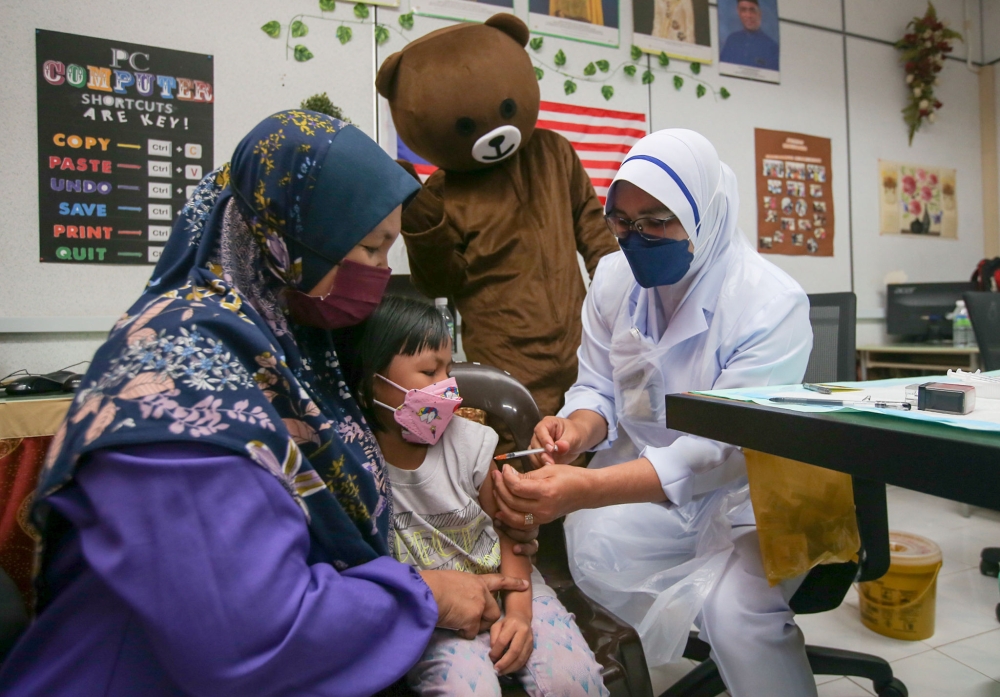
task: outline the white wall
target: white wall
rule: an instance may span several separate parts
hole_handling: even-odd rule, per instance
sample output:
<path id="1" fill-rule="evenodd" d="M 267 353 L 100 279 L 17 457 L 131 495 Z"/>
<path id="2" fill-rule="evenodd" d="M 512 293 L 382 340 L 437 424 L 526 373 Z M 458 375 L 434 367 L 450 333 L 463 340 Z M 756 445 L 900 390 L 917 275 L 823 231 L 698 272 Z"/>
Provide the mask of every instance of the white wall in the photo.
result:
<path id="1" fill-rule="evenodd" d="M 899 111 L 904 103 L 903 73 L 895 49 L 876 41 L 843 37 L 842 30 L 884 42 L 899 38 L 908 20 L 925 9 L 925 0 L 843 0 L 779 0 L 782 22 L 782 84 L 777 86 L 718 76 L 711 66 L 700 74 L 717 87 L 726 86 L 734 95 L 729 101 L 696 100 L 690 81 L 680 93 L 663 74 L 648 90 L 619 74 L 615 79 L 616 97 L 609 103 L 600 98 L 599 87 L 580 81 L 577 94 L 565 97 L 560 77 L 548 71 L 541 84 L 543 98 L 648 113 L 653 128 L 685 125 L 711 137 L 742 183 L 740 223 L 749 238 L 755 238 L 756 204 L 753 133 L 755 127 L 797 131 L 831 138 L 836 226 L 833 258 L 769 256 L 812 292 L 848 290 L 855 284 L 862 320 L 858 343 L 881 338 L 882 281 L 886 272 L 902 268 L 913 281 L 964 279 L 983 252 L 977 79 L 959 61 L 948 61 L 940 94 L 945 106 L 937 123 L 919 132 L 910 148 Z M 92 317 L 90 329 L 105 327 L 131 303 L 148 277 L 150 267 L 72 266 L 38 263 L 34 28 L 42 28 L 215 55 L 215 151 L 217 162 L 224 162 L 241 136 L 265 115 L 297 104 L 305 96 L 325 90 L 366 133 L 377 135 L 374 72 L 383 59 L 405 43 L 395 31 L 385 46 L 375 47 L 371 31 L 353 24 L 354 40 L 343 46 L 335 39 L 336 23 L 306 18 L 314 60 L 303 64 L 285 58 L 283 40 L 269 40 L 258 27 L 274 18 L 285 24 L 298 12 L 319 15 L 316 0 L 213 0 L 53 2 L 1 0 L 0 35 L 7 61 L 0 97 L 5 107 L 6 134 L 0 141 L 0 185 L 8 195 L 0 269 L 0 376 L 13 369 L 51 370 L 90 356 L 100 334 L 2 334 L 15 318 Z M 959 237 L 957 241 L 879 237 L 876 162 L 881 157 L 958 169 Z M 967 0 L 976 35 L 971 43 L 975 60 L 1000 58 L 1000 1 Z M 569 68 L 579 70 L 586 61 L 607 58 L 614 66 L 627 58 L 631 8 L 625 5 L 620 16 L 624 43 L 620 49 L 601 48 L 546 37 L 542 56 L 547 62 L 560 46 L 570 58 Z M 938 12 L 959 30 L 962 26 L 963 0 L 937 0 Z M 446 24 L 442 21 L 417 17 L 411 39 Z M 398 12 L 381 8 L 374 10 L 379 21 L 397 27 Z M 332 17 L 352 18 L 352 4 L 341 1 Z M 515 0 L 515 12 L 525 17 L 528 0 Z M 965 56 L 966 45 L 957 44 L 956 56 Z M 671 67 L 686 71 L 688 65 L 675 61 Z"/>

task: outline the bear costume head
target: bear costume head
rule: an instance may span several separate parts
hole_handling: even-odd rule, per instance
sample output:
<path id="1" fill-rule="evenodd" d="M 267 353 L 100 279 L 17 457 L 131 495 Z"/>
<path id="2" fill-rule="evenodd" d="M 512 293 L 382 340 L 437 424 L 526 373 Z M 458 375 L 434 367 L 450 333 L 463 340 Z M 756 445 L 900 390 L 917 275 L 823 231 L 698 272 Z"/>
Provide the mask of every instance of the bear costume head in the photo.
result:
<path id="1" fill-rule="evenodd" d="M 493 16 L 483 24 L 460 24 L 435 31 L 411 43 L 386 59 L 379 70 L 376 80 L 377 92 L 388 100 L 398 134 L 405 144 L 424 159 L 447 171 L 466 172 L 486 168 L 511 156 L 532 137 L 539 110 L 540 91 L 532 63 L 525 49 L 529 36 L 527 25 L 513 15 L 502 13 Z"/>

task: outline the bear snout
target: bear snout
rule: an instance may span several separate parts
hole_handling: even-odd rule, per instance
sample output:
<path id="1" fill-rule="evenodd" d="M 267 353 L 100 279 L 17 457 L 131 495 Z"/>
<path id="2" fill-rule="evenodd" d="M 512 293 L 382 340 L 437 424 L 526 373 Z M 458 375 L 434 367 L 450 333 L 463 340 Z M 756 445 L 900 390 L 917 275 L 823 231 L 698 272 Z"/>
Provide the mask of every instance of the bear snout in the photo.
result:
<path id="1" fill-rule="evenodd" d="M 471 154 L 476 161 L 484 163 L 493 163 L 505 159 L 513 154 L 521 144 L 522 136 L 519 129 L 511 125 L 504 125 L 492 130 L 479 138 L 473 146 Z"/>

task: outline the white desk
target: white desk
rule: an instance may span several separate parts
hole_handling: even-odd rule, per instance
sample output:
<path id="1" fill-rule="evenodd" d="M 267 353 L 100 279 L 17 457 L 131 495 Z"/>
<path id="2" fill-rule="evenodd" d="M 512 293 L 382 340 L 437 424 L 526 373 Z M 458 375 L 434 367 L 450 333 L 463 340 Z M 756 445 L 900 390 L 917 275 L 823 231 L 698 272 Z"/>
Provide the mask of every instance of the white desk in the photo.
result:
<path id="1" fill-rule="evenodd" d="M 865 381 L 871 379 L 868 372 L 872 369 L 896 369 L 910 371 L 916 376 L 923 373 L 942 374 L 949 369 L 960 369 L 972 372 L 979 368 L 979 347 L 955 347 L 949 344 L 925 344 L 866 345 L 857 347 L 860 367 L 860 380 Z"/>

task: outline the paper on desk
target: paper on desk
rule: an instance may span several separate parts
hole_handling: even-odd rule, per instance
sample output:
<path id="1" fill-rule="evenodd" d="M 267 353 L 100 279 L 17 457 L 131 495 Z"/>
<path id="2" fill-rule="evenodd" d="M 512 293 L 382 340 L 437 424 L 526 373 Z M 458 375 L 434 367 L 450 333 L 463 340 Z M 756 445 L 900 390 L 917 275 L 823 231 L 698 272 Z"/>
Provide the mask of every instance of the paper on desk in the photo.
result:
<path id="1" fill-rule="evenodd" d="M 907 385 L 928 382 L 958 382 L 943 376 L 906 378 L 859 383 L 845 382 L 836 384 L 858 388 L 862 391 L 836 393 L 832 395 L 818 395 L 797 385 L 703 391 L 695 392 L 695 394 L 749 402 L 790 411 L 813 413 L 838 411 L 844 409 L 877 413 L 893 417 L 932 422 L 972 430 L 1000 432 L 1000 400 L 982 398 L 977 395 L 976 408 L 968 415 L 950 415 L 916 410 L 878 409 L 863 406 L 851 407 L 794 405 L 771 402 L 770 397 L 787 397 L 803 399 L 839 399 L 846 402 L 859 401 L 871 398 L 867 401 L 905 401 L 905 389 Z"/>

